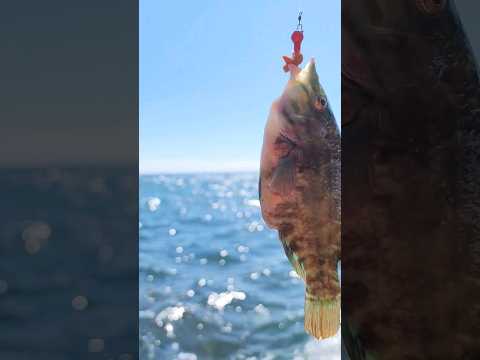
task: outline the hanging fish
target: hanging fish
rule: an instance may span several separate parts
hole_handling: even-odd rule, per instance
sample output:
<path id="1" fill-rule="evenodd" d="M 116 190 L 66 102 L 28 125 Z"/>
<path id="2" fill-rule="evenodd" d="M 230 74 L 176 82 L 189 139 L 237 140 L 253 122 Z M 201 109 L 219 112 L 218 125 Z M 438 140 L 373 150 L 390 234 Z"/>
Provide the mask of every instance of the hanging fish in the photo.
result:
<path id="1" fill-rule="evenodd" d="M 305 330 L 318 339 L 330 337 L 336 334 L 340 324 L 340 287 L 337 272 L 337 263 L 340 256 L 341 172 L 340 147 L 340 134 L 325 93 L 319 82 L 313 58 L 302 71 L 294 64 L 287 65 L 292 75 L 281 97 L 273 103 L 265 129 L 261 159 L 261 169 L 259 189 L 262 214 L 268 226 L 277 229 L 286 254 L 297 273 L 306 282 L 305 309 Z"/>
<path id="2" fill-rule="evenodd" d="M 475 58 L 457 8 L 468 7 L 468 1 L 427 0 L 342 0 L 342 7 L 342 277 L 342 343 L 352 360 L 407 359 L 411 360 L 480 359 L 480 79 Z"/>

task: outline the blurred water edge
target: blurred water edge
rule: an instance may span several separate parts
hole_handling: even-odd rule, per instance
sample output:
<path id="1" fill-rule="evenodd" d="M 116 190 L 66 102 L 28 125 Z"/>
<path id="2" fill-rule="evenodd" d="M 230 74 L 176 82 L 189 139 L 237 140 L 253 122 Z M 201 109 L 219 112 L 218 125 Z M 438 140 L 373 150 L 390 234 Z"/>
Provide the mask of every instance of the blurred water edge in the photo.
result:
<path id="1" fill-rule="evenodd" d="M 52 168 L 16 168 L 0 170 L 0 359 L 74 360 L 81 359 L 133 359 L 138 350 L 137 281 L 138 259 L 137 224 L 138 186 L 137 167 L 110 167 L 81 166 Z"/>
<path id="2" fill-rule="evenodd" d="M 258 174 L 254 173 L 146 175 L 140 177 L 140 270 L 139 274 L 140 294 L 140 359 L 185 360 L 236 359 L 240 360 L 321 359 L 340 359 L 340 336 L 318 343 L 304 333 L 303 325 L 304 284 L 295 274 L 282 251 L 276 232 L 267 229 L 261 218 L 257 192 Z"/>

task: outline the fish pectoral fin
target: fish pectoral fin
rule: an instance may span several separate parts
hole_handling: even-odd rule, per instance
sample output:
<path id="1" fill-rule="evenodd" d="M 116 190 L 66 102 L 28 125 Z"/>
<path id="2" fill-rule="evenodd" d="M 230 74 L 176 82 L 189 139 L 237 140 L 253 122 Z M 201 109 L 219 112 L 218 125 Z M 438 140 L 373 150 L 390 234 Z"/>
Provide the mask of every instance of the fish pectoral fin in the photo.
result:
<path id="1" fill-rule="evenodd" d="M 294 156 L 295 155 L 291 154 L 286 157 L 281 159 L 276 167 L 273 172 L 272 178 L 268 185 L 271 190 L 275 193 L 282 195 L 287 195 L 294 189 L 295 183 L 295 174 L 296 168 L 295 163 Z"/>
<path id="2" fill-rule="evenodd" d="M 306 331 L 317 339 L 324 339 L 330 337 L 335 336 L 339 329 L 340 325 L 340 297 L 332 299 L 322 299 L 308 293 L 308 290 L 305 297 L 305 304 L 304 313 L 305 311 L 304 326 Z"/>

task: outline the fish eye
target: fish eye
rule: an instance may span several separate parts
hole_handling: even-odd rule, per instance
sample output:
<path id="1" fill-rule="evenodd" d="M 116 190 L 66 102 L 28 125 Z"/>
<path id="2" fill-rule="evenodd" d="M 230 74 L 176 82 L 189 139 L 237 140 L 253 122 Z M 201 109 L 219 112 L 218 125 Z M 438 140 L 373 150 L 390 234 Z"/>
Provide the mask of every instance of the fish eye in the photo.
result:
<path id="1" fill-rule="evenodd" d="M 430 15 L 436 15 L 440 13 L 445 7 L 447 0 L 416 0 L 416 4 L 418 9 L 424 13 Z"/>
<path id="2" fill-rule="evenodd" d="M 322 111 L 326 108 L 328 103 L 326 98 L 322 96 L 319 96 L 316 100 L 314 105 L 316 109 Z"/>

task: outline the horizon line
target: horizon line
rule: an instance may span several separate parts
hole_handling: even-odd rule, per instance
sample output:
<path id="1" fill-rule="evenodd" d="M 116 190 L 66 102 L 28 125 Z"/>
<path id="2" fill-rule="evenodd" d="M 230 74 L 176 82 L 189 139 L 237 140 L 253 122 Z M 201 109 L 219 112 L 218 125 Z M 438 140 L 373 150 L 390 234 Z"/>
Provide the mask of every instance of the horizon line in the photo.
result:
<path id="1" fill-rule="evenodd" d="M 180 159 L 170 159 L 167 161 L 161 161 L 161 163 L 156 163 L 153 161 L 141 161 L 139 165 L 139 174 L 142 175 L 162 174 L 185 173 L 228 173 L 251 172 L 259 172 L 260 166 L 259 161 L 237 161 L 221 163 L 218 162 L 186 160 Z"/>
<path id="2" fill-rule="evenodd" d="M 237 169 L 228 168 L 224 169 L 165 169 L 143 170 L 139 170 L 139 176 L 148 175 L 153 175 L 174 174 L 203 174 L 201 173 L 208 174 L 233 173 L 258 173 L 260 169 Z"/>

